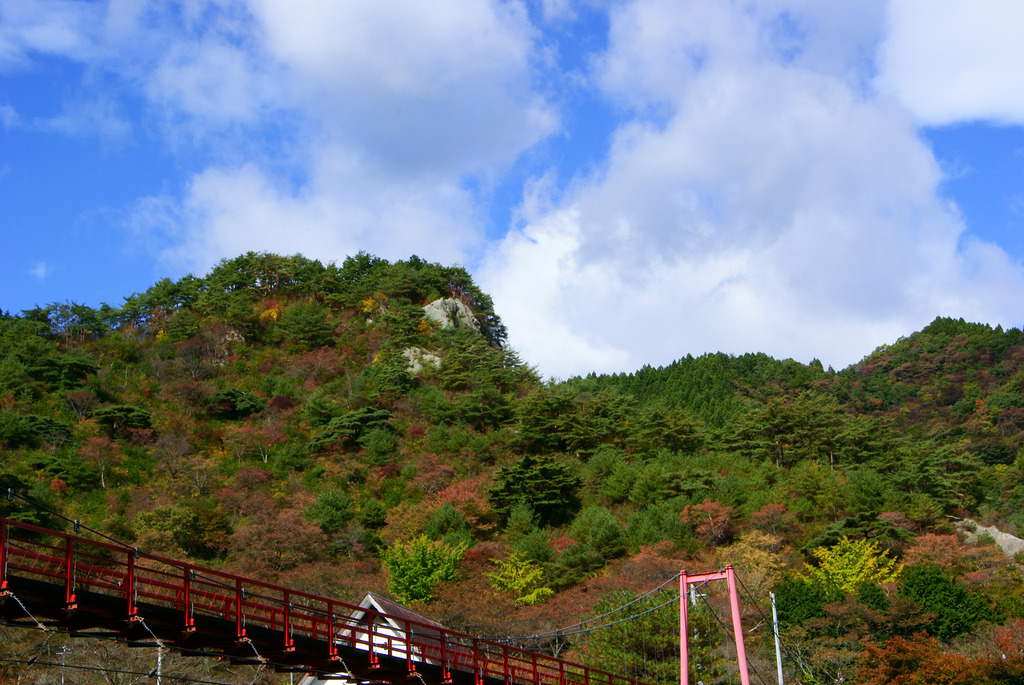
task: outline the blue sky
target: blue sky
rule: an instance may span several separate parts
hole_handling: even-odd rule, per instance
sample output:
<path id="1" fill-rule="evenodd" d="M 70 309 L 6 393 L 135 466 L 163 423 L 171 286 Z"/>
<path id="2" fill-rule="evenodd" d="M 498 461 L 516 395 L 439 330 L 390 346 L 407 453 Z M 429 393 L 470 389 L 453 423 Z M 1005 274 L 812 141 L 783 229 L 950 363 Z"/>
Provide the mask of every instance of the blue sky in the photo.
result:
<path id="1" fill-rule="evenodd" d="M 494 300 L 522 357 L 550 376 L 630 370 L 704 352 L 762 352 L 841 368 L 941 315 L 1019 327 L 1024 319 L 1024 49 L 1018 46 L 1024 6 L 995 0 L 867 0 L 855 3 L 814 0 L 438 0 L 351 2 L 328 0 L 0 0 L 0 309 L 13 312 L 57 301 L 116 304 L 162 277 L 202 274 L 221 259 L 254 249 L 339 261 L 361 249 L 395 260 L 411 256 L 466 265 Z"/>

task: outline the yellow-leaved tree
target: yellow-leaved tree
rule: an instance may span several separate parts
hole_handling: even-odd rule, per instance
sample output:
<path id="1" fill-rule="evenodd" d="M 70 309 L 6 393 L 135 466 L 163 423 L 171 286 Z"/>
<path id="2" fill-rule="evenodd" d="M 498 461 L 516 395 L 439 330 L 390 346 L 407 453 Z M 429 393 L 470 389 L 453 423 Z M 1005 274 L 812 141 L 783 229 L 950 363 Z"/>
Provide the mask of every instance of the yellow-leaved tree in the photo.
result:
<path id="1" fill-rule="evenodd" d="M 554 591 L 542 584 L 543 572 L 541 568 L 533 564 L 522 553 L 514 552 L 504 561 L 497 559 L 490 560 L 500 569 L 497 573 L 488 573 L 484 575 L 490 579 L 492 589 L 513 594 L 516 603 L 530 606 L 542 603 L 554 595 Z"/>
<path id="2" fill-rule="evenodd" d="M 811 553 L 819 561 L 817 566 L 807 565 L 807 580 L 824 588 L 829 596 L 840 596 L 853 593 L 864 583 L 880 584 L 894 582 L 899 576 L 901 568 L 894 559 L 888 556 L 888 552 L 880 549 L 877 541 L 863 540 L 852 540 L 844 535 L 833 547 L 818 547 Z"/>

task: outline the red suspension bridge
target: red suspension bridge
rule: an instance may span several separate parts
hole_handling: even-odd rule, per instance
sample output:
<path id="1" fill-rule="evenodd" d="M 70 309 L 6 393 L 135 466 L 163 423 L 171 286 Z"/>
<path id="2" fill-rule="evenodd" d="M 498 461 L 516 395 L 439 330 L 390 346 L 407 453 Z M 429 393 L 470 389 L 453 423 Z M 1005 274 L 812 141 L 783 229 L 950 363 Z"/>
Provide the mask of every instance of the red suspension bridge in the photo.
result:
<path id="1" fill-rule="evenodd" d="M 57 628 L 130 641 L 154 641 L 187 655 L 215 655 L 236 663 L 262 665 L 281 671 L 324 675 L 345 673 L 354 681 L 401 682 L 415 677 L 427 685 L 450 683 L 488 685 L 645 685 L 638 681 L 543 654 L 449 630 L 425 623 L 215 570 L 140 552 L 132 548 L 0 518 L 0 620 L 6 625 Z"/>

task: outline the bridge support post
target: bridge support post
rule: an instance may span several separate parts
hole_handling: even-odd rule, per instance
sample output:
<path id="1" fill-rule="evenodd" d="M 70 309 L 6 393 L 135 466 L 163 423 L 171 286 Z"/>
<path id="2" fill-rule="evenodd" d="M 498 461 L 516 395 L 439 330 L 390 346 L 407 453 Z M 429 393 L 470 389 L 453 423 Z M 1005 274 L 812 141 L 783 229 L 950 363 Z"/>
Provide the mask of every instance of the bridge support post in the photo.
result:
<path id="1" fill-rule="evenodd" d="M 738 660 L 740 667 L 741 685 L 749 685 L 749 677 L 747 673 L 747 665 L 738 600 L 737 586 L 734 569 L 730 564 L 726 568 L 726 574 L 730 598 L 730 602 L 734 632 L 736 643 Z"/>
<path id="2" fill-rule="evenodd" d="M 688 685 L 688 615 L 687 602 L 688 578 L 686 572 L 682 571 L 680 575 L 680 669 L 680 681 L 681 685 Z"/>
<path id="3" fill-rule="evenodd" d="M 735 576 L 733 566 L 727 565 L 724 571 L 711 573 L 688 576 L 684 570 L 680 574 L 680 685 L 688 685 L 689 681 L 688 668 L 688 638 L 687 591 L 690 585 L 703 584 L 716 580 L 727 580 L 733 626 L 737 649 L 738 662 L 741 685 L 749 685 L 749 677 L 743 640 Z"/>

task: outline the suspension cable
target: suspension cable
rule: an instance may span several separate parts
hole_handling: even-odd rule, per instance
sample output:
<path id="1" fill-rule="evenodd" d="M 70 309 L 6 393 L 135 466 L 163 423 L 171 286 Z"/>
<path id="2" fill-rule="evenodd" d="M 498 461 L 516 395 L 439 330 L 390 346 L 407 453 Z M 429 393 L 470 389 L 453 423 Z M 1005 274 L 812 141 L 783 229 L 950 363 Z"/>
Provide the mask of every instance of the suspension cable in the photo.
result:
<path id="1" fill-rule="evenodd" d="M 726 635 L 729 635 L 730 631 L 728 627 L 719 617 L 710 604 L 705 596 L 698 593 L 697 596 L 701 598 L 707 608 L 709 613 L 721 627 Z M 760 681 L 766 685 L 767 685 L 767 682 L 753 663 L 747 658 L 745 658 L 746 665 L 754 671 Z M 736 640 L 735 635 L 734 637 L 734 643 Z"/>
<path id="2" fill-rule="evenodd" d="M 250 685 L 255 685 L 266 666 L 268 662 L 268 660 L 260 654 L 252 640 L 246 638 L 245 640 L 250 646 L 259 662 L 258 666 Z"/>
<path id="3" fill-rule="evenodd" d="M 59 628 L 50 628 L 46 630 L 50 635 L 58 633 L 74 638 L 93 639 L 114 642 L 132 647 L 151 647 L 152 643 L 147 640 L 143 641 L 81 631 L 75 631 Z M 187 647 L 176 647 L 175 649 L 185 656 L 206 657 L 221 660 L 231 656 L 221 651 L 216 651 Z M 290 670 L 295 668 L 294 664 L 259 657 L 265 666 L 276 667 Z M 317 668 L 304 667 L 302 671 L 320 676 L 329 676 L 334 675 L 336 671 Z M 39 630 L 36 626 L 8 623 L 7 626 L 31 630 Z"/>
<path id="4" fill-rule="evenodd" d="M 679 578 L 681 574 L 676 574 L 649 591 L 612 610 L 562 628 L 526 636 L 504 638 L 496 641 L 507 643 L 539 640 L 546 638 L 586 634 L 633 620 L 681 600 L 677 596 L 654 607 L 633 615 L 607 623 L 595 626 L 587 625 L 620 612 L 633 605 L 655 594 Z M 8 488 L 7 493 L 8 500 L 18 498 L 33 506 L 74 525 L 75 533 L 83 529 L 114 544 L 163 564 L 182 570 L 194 571 L 194 567 L 172 560 L 155 557 L 138 548 L 81 523 L 80 519 L 72 519 L 46 506 Z M 279 665 L 260 655 L 250 641 L 251 646 L 260 665 L 256 675 L 256 681 L 266 665 Z M 210 584 L 233 589 L 228 583 L 204 576 L 204 580 Z M 220 657 L 224 654 L 208 653 L 189 649 L 190 653 Z M 270 601 L 283 601 L 275 598 L 253 593 L 253 596 Z M 327 612 L 310 607 L 310 613 L 327 615 Z M 699 589 L 710 581 L 706 580 L 695 587 Z M 48 629 L 37 621 L 38 627 L 44 631 Z M 711 611 L 712 614 L 721 625 L 721 620 Z M 702 599 L 707 605 L 707 600 L 702 595 Z M 152 636 L 159 641 L 153 633 L 149 631 Z M 25 609 L 27 615 L 33 616 Z"/>
<path id="5" fill-rule="evenodd" d="M 42 623 L 28 610 L 23 602 L 18 598 L 16 594 L 9 590 L 6 591 L 6 596 L 12 597 L 25 613 L 36 625 L 39 629 L 45 632 L 49 632 L 49 629 Z"/>
<path id="6" fill-rule="evenodd" d="M 737 579 L 746 594 L 761 616 L 763 622 L 774 625 L 774 622 L 769 619 L 761 609 L 751 591 L 746 586 L 737 575 Z M 781 630 L 777 634 L 780 646 L 788 658 L 795 662 L 798 660 L 799 656 L 795 654 L 787 643 L 783 640 Z"/>
<path id="7" fill-rule="evenodd" d="M 0 663 L 7 663 L 27 665 L 54 666 L 72 669 L 106 673 L 141 676 L 146 677 L 151 676 L 152 672 L 131 671 L 129 670 L 70 664 L 55 662 L 42 661 L 31 659 L 22 659 L 0 658 Z M 204 685 L 232 685 L 227 683 L 197 679 L 184 676 L 162 675 L 162 678 L 183 682 Z"/>
<path id="8" fill-rule="evenodd" d="M 581 632 L 591 632 L 587 630 L 575 630 L 581 629 L 587 624 L 617 613 L 655 594 L 670 583 L 678 579 L 681 574 L 676 574 L 651 590 L 612 610 L 565 627 L 528 636 L 502 638 L 499 642 L 514 642 L 541 639 L 548 637 L 557 637 L 561 635 L 577 634 Z M 599 626 L 589 630 L 595 630 L 604 626 Z"/>
<path id="9" fill-rule="evenodd" d="M 680 600 L 678 595 L 674 596 L 669 600 L 647 610 L 607 623 L 595 626 L 588 626 L 587 624 L 598 619 L 612 615 L 650 596 L 659 591 L 671 582 L 679 578 L 678 574 L 654 589 L 627 603 L 615 609 L 557 631 L 551 631 L 530 636 L 515 638 L 506 638 L 505 642 L 535 640 L 550 637 L 568 636 L 580 634 L 586 634 L 633 620 L 648 614 Z M 707 579 L 691 586 L 698 589 L 709 583 L 711 579 Z"/>

